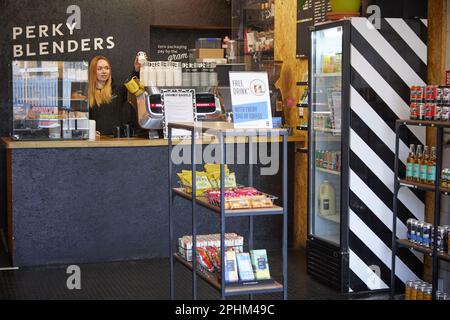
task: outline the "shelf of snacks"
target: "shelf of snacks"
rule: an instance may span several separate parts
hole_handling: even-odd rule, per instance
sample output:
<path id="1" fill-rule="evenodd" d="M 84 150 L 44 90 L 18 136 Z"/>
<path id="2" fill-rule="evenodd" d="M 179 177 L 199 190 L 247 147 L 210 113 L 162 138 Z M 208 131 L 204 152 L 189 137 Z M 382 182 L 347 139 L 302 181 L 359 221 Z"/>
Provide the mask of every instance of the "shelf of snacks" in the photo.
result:
<path id="1" fill-rule="evenodd" d="M 274 293 L 283 291 L 283 286 L 279 283 L 274 280 L 268 280 L 259 282 L 257 281 L 245 283 L 231 283 L 227 284 L 225 291 L 227 295 L 237 295 L 258 294 L 258 290 L 264 293 Z M 221 284 L 217 276 L 206 271 L 201 270 L 197 270 L 197 274 L 205 281 L 217 290 L 221 290 Z M 178 254 L 174 254 L 174 258 L 184 266 L 192 271 L 193 267 L 193 263 L 189 262 L 184 259 Z"/>
<path id="2" fill-rule="evenodd" d="M 251 216 L 272 215 L 283 215 L 283 208 L 278 206 L 274 205 L 269 208 L 242 209 L 225 209 L 225 216 L 228 217 Z M 212 210 L 220 215 L 221 208 L 218 206 L 210 203 L 207 197 L 201 196 L 197 198 L 197 203 L 202 206 Z M 174 193 L 188 200 L 192 200 L 192 193 L 187 193 L 184 188 L 173 188 Z M 214 192 L 220 193 L 220 191 L 215 190 Z M 236 200 L 240 202 L 242 200 Z"/>
<path id="3" fill-rule="evenodd" d="M 404 247 L 423 253 L 427 255 L 432 256 L 433 252 L 433 249 L 422 245 L 417 243 L 414 243 L 409 240 L 405 239 L 399 239 L 398 241 L 397 239 L 397 244 L 403 247 Z M 448 253 L 442 252 L 438 252 L 438 257 L 443 260 L 450 261 L 450 256 Z"/>
<path id="4" fill-rule="evenodd" d="M 226 287 L 225 292 L 228 295 L 238 295 L 258 293 L 259 290 L 265 293 L 272 292 L 279 292 L 283 290 L 283 286 L 271 278 L 267 252 L 265 249 L 259 250 L 252 250 L 249 252 L 244 252 L 244 238 L 234 233 L 225 235 L 226 252 L 225 257 L 226 261 L 225 278 Z M 209 284 L 219 291 L 221 290 L 221 278 L 222 272 L 221 255 L 220 234 L 214 234 L 212 235 L 203 235 L 197 236 L 196 252 L 197 270 L 197 274 Z M 192 271 L 194 267 L 192 249 L 193 245 L 192 236 L 185 236 L 179 239 L 179 251 L 174 254 L 174 259 Z"/>
<path id="5" fill-rule="evenodd" d="M 275 205 L 274 201 L 278 198 L 259 191 L 255 188 L 238 186 L 235 173 L 231 172 L 226 164 L 225 167 L 225 190 L 224 194 L 225 200 L 225 217 L 269 215 L 284 214 L 283 208 Z M 196 202 L 202 206 L 210 209 L 220 214 L 221 210 L 220 170 L 220 165 L 209 164 L 205 164 L 205 171 L 198 171 L 196 174 L 197 183 Z M 180 188 L 173 188 L 174 193 L 188 200 L 192 200 L 192 172 L 185 170 L 178 174 Z"/>

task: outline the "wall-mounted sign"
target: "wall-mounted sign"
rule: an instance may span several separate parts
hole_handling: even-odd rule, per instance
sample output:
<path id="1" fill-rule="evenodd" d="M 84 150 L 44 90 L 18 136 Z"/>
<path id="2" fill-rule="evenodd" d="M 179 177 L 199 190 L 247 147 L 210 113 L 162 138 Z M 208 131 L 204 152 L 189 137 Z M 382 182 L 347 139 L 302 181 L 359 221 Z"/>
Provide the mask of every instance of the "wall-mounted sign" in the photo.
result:
<path id="1" fill-rule="evenodd" d="M 168 124 L 176 122 L 187 122 L 191 123 L 197 121 L 196 106 L 196 94 L 194 89 L 165 89 L 161 91 L 161 98 L 163 113 L 163 130 L 165 139 L 168 139 Z M 189 131 L 174 129 L 172 131 L 172 137 L 187 137 L 191 135 Z"/>
<path id="2" fill-rule="evenodd" d="M 273 127 L 270 97 L 270 90 L 268 80 L 268 76 L 266 72 L 230 72 L 230 87 L 232 100 L 233 116 L 235 128 L 263 128 L 272 129 Z"/>
<path id="3" fill-rule="evenodd" d="M 299 0 L 297 8 L 297 58 L 301 58 L 308 57 L 310 53 L 311 43 L 310 31 L 310 27 L 311 27 L 319 23 L 325 22 L 327 20 L 326 16 L 327 12 L 331 11 L 331 6 L 329 0 Z"/>
<path id="4" fill-rule="evenodd" d="M 226 36 L 230 36 L 232 30 L 228 29 L 218 29 L 210 30 L 190 28 L 174 28 L 155 26 L 150 26 L 150 57 L 151 61 L 166 61 L 189 62 L 189 50 L 196 49 L 196 40 L 200 38 L 223 38 Z"/>
<path id="5" fill-rule="evenodd" d="M 44 24 L 37 24 L 15 25 L 11 28 L 12 52 L 13 59 L 58 55 L 67 53 L 96 51 L 105 50 L 112 50 L 115 46 L 114 36 L 95 36 L 87 38 L 80 35 L 82 28 L 82 12 L 79 6 L 75 5 L 70 5 L 65 12 L 67 15 L 67 21 L 54 21 Z"/>

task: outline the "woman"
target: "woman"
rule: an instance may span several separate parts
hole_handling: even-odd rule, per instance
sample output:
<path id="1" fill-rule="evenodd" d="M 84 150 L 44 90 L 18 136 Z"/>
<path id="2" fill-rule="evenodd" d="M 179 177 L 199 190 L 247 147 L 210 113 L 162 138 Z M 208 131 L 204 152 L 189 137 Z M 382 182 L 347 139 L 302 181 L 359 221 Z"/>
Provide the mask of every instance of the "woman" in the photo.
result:
<path id="1" fill-rule="evenodd" d="M 123 85 L 116 87 L 113 82 L 111 64 L 107 58 L 103 56 L 96 56 L 91 60 L 89 68 L 89 93 L 90 115 L 90 119 L 96 121 L 97 130 L 102 135 L 112 135 L 114 132 L 114 128 L 133 122 L 130 118 L 130 106 L 126 102 L 127 98 L 126 91 Z M 133 76 L 139 74 L 140 65 L 136 58 L 135 63 L 135 68 Z"/>

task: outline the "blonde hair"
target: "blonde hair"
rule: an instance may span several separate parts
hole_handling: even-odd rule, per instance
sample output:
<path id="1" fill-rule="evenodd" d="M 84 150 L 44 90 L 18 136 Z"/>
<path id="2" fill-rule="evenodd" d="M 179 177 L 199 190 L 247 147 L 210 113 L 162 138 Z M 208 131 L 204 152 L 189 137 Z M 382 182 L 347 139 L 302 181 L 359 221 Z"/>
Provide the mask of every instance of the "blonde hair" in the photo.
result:
<path id="1" fill-rule="evenodd" d="M 95 56 L 91 61 L 89 67 L 89 87 L 88 91 L 89 97 L 89 103 L 91 108 L 96 105 L 99 107 L 104 104 L 109 104 L 112 100 L 112 72 L 105 85 L 102 89 L 98 90 L 97 85 L 97 65 L 100 60 L 106 61 L 111 69 L 111 63 L 106 57 L 102 56 Z"/>

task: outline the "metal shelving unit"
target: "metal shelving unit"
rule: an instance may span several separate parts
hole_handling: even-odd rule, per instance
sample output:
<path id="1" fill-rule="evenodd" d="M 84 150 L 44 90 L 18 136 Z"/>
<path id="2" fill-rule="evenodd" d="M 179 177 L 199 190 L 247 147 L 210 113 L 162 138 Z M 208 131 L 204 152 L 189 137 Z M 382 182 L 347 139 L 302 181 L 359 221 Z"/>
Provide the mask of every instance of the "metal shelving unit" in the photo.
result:
<path id="1" fill-rule="evenodd" d="M 202 123 L 172 123 L 168 124 L 169 132 L 168 136 L 169 142 L 169 209 L 170 241 L 170 296 L 173 301 L 175 297 L 175 288 L 174 273 L 175 261 L 192 271 L 192 292 L 193 300 L 197 300 L 197 277 L 199 277 L 214 288 L 219 291 L 222 299 L 233 296 L 249 295 L 252 300 L 254 294 L 283 293 L 283 299 L 287 301 L 287 266 L 288 250 L 287 245 L 288 239 L 287 178 L 288 134 L 287 130 L 243 129 L 234 129 L 232 124 L 216 122 L 206 122 Z M 225 248 L 226 218 L 245 217 L 249 218 L 249 233 L 248 246 L 249 250 L 253 250 L 254 218 L 260 216 L 276 215 L 283 218 L 283 237 L 282 242 L 283 282 L 278 284 L 275 280 L 241 284 L 225 283 L 225 268 L 221 268 L 221 276 L 220 280 L 212 275 L 198 269 L 196 255 L 197 239 L 197 232 L 196 213 L 198 205 L 209 209 L 220 217 L 221 248 Z M 249 137 L 249 161 L 248 186 L 253 186 L 253 162 L 254 157 L 252 145 L 259 136 L 274 138 L 281 136 L 282 140 L 283 166 L 283 172 L 282 207 L 276 206 L 269 209 L 225 210 L 225 196 L 223 190 L 225 190 L 225 168 L 226 160 L 225 140 L 229 137 Z M 171 157 L 173 147 L 172 134 L 172 129 L 179 129 L 191 131 L 191 149 L 192 181 L 196 181 L 197 158 L 196 160 L 197 148 L 203 146 L 197 142 L 199 134 L 206 133 L 216 136 L 219 142 L 221 173 L 221 207 L 210 205 L 206 199 L 198 197 L 193 201 L 193 197 L 197 192 L 195 183 L 193 183 L 192 194 L 188 194 L 181 189 L 172 187 L 173 164 Z M 173 204 L 175 195 L 192 201 L 192 219 L 193 255 L 192 262 L 187 261 L 174 251 L 174 233 Z M 221 261 L 225 261 L 225 250 L 221 250 Z M 278 138 L 276 143 L 280 143 Z"/>
<path id="2" fill-rule="evenodd" d="M 449 261 L 450 255 L 439 253 L 436 246 L 431 249 L 410 242 L 404 239 L 397 239 L 396 235 L 397 229 L 398 197 L 399 192 L 402 187 L 406 187 L 435 193 L 434 226 L 440 226 L 441 202 L 441 194 L 450 194 L 450 189 L 441 187 L 441 177 L 442 165 L 444 128 L 450 128 L 450 122 L 427 121 L 417 120 L 396 120 L 396 150 L 395 173 L 393 211 L 392 261 L 391 286 L 391 293 L 392 299 L 395 295 L 396 258 L 398 248 L 405 248 L 426 254 L 432 257 L 432 273 L 433 301 L 436 297 L 436 293 L 438 285 L 439 265 L 439 260 L 445 260 Z M 436 128 L 436 139 L 437 143 L 436 148 L 437 157 L 436 164 L 436 177 L 434 185 L 430 185 L 403 180 L 399 179 L 399 165 L 400 129 L 404 126 L 410 126 L 431 127 Z M 437 239 L 438 233 L 438 228 L 435 228 L 434 239 Z"/>

